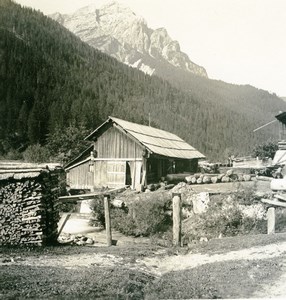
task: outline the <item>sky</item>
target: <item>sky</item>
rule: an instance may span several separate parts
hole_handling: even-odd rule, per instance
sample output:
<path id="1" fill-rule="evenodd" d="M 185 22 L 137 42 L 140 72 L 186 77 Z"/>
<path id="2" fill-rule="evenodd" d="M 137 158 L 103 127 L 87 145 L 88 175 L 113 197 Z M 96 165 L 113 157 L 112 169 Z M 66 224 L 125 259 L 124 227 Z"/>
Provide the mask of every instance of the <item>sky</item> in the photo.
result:
<path id="1" fill-rule="evenodd" d="M 205 68 L 210 78 L 237 84 L 249 84 L 276 94 L 282 97 L 286 97 L 286 0 L 117 0 L 131 8 L 136 14 L 143 17 L 147 22 L 148 26 L 154 29 L 165 26 L 171 38 L 178 41 L 183 52 L 187 53 L 191 60 Z M 56 12 L 69 13 L 92 3 L 99 7 L 110 0 L 14 0 L 20 4 L 41 10 L 45 14 L 50 14 Z"/>

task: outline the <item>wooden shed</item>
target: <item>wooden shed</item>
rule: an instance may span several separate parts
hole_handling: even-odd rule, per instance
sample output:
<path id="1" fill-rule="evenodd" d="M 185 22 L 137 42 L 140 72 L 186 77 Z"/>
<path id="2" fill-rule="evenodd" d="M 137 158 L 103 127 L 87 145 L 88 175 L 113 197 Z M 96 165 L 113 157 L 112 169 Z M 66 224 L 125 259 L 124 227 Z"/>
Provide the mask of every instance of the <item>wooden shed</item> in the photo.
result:
<path id="1" fill-rule="evenodd" d="M 272 162 L 273 165 L 286 165 L 286 112 L 280 112 L 279 114 L 274 117 L 279 121 L 279 136 L 278 149 L 276 152 Z"/>
<path id="2" fill-rule="evenodd" d="M 146 184 L 157 182 L 168 174 L 197 172 L 198 160 L 206 157 L 176 135 L 165 131 L 148 126 L 138 124 L 112 117 L 109 117 L 106 121 L 89 135 L 85 139 L 92 141 L 93 145 L 85 151 L 78 157 L 65 166 L 69 186 L 74 189 L 85 189 L 92 190 L 103 186 L 111 188 L 130 185 L 133 189 Z"/>
<path id="3" fill-rule="evenodd" d="M 4 161 L 0 160 L 0 245 L 48 245 L 57 243 L 59 214 L 58 198 L 60 193 L 61 181 L 65 179 L 63 168 L 58 164 L 35 164 L 16 161 Z"/>

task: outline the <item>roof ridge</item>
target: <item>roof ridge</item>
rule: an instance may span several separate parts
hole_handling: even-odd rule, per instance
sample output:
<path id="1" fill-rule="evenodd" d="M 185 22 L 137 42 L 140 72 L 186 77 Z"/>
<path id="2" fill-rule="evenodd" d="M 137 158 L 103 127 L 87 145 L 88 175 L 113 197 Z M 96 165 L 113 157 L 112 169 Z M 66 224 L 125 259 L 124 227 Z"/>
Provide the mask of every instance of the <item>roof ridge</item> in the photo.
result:
<path id="1" fill-rule="evenodd" d="M 173 139 L 165 137 L 158 137 L 158 136 L 145 133 L 142 133 L 135 130 L 129 129 L 127 130 L 138 134 L 140 134 L 146 136 L 152 137 L 154 138 L 158 138 L 171 141 L 182 142 L 186 142 L 179 137 L 174 134 L 170 133 L 171 134 L 177 137 L 179 139 Z"/>
<path id="2" fill-rule="evenodd" d="M 197 150 L 192 147 L 191 149 L 189 148 L 190 149 L 178 148 L 170 147 L 158 145 L 146 142 L 144 142 L 144 144 L 153 146 L 166 149 L 180 150 L 185 151 L 199 151 Z"/>
<path id="3" fill-rule="evenodd" d="M 133 124 L 141 126 L 148 128 L 150 128 L 154 130 L 160 131 L 170 134 L 175 135 L 177 138 L 178 136 L 173 133 L 169 132 L 166 130 L 158 128 L 151 126 L 146 125 L 133 122 L 122 119 L 115 117 L 109 116 L 110 119 L 115 120 L 113 119 L 118 120 L 132 124 Z"/>

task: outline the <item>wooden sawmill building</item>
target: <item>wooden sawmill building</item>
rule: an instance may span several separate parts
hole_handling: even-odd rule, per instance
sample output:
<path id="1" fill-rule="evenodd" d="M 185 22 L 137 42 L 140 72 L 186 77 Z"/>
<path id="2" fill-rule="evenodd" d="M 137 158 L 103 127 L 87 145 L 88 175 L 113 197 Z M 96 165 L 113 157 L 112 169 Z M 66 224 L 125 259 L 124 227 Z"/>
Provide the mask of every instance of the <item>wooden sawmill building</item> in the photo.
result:
<path id="1" fill-rule="evenodd" d="M 92 191 L 97 188 L 104 187 L 114 188 L 129 185 L 134 189 L 163 179 L 167 174 L 186 173 L 197 172 L 198 160 L 206 157 L 176 135 L 153 127 L 137 124 L 113 117 L 109 117 L 106 121 L 89 135 L 85 139 L 92 141 L 92 146 L 87 149 L 79 156 L 64 167 L 67 173 L 67 182 L 71 189 L 84 189 Z"/>
<path id="2" fill-rule="evenodd" d="M 279 114 L 274 117 L 279 121 L 279 136 L 278 149 L 276 152 L 272 162 L 273 165 L 286 165 L 286 112 L 280 112 Z"/>

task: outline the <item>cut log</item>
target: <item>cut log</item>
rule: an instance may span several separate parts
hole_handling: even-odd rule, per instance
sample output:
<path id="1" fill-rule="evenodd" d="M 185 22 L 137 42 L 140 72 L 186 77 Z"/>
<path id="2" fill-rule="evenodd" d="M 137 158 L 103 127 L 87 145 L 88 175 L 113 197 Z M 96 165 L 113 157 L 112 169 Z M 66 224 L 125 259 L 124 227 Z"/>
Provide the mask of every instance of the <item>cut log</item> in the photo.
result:
<path id="1" fill-rule="evenodd" d="M 243 177 L 244 181 L 251 181 L 251 176 L 247 174 L 244 174 Z"/>
<path id="2" fill-rule="evenodd" d="M 124 202 L 120 199 L 113 199 L 112 201 L 111 199 L 111 204 L 115 207 L 120 208 L 124 207 Z"/>
<path id="3" fill-rule="evenodd" d="M 188 184 L 191 184 L 192 182 L 192 180 L 193 176 L 186 176 L 185 179 Z"/>
<path id="4" fill-rule="evenodd" d="M 181 173 L 179 174 L 167 174 L 166 179 L 169 182 L 174 182 L 176 183 L 181 181 L 185 181 L 185 176 L 186 178 L 187 174 Z"/>
<path id="5" fill-rule="evenodd" d="M 165 186 L 165 190 L 167 190 L 171 189 L 176 185 L 173 184 L 169 184 Z"/>
<path id="6" fill-rule="evenodd" d="M 217 177 L 219 182 L 220 180 L 221 182 L 222 178 L 226 175 L 224 174 L 219 174 Z"/>
<path id="7" fill-rule="evenodd" d="M 211 178 L 211 182 L 215 184 L 216 183 L 218 182 L 218 178 L 219 177 L 215 176 Z"/>
<path id="8" fill-rule="evenodd" d="M 271 183 L 270 184 L 270 188 L 273 190 L 285 190 L 286 192 L 286 179 L 272 179 Z"/>
<path id="9" fill-rule="evenodd" d="M 266 204 L 269 204 L 275 206 L 282 207 L 286 207 L 286 203 L 278 200 L 262 199 L 261 200 L 262 202 Z"/>
<path id="10" fill-rule="evenodd" d="M 224 176 L 221 178 L 221 182 L 225 183 L 230 182 L 230 178 L 228 176 Z"/>
<path id="11" fill-rule="evenodd" d="M 197 183 L 197 179 L 194 175 L 191 180 L 192 184 L 196 184 Z"/>
<path id="12" fill-rule="evenodd" d="M 272 181 L 273 179 L 273 177 L 261 176 L 257 176 L 257 178 L 256 176 L 257 180 L 266 181 Z"/>
<path id="13" fill-rule="evenodd" d="M 204 176 L 203 179 L 203 183 L 206 184 L 207 184 L 211 183 L 211 177 L 209 176 Z"/>
<path id="14" fill-rule="evenodd" d="M 282 201 L 286 201 L 286 194 L 283 195 L 279 194 L 275 194 L 274 197 L 279 200 Z"/>

